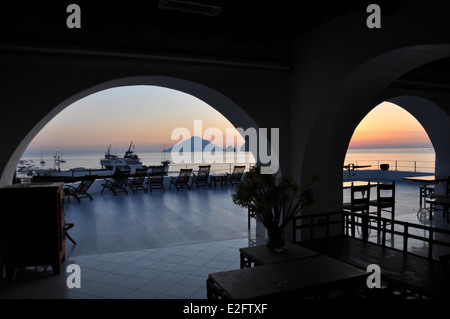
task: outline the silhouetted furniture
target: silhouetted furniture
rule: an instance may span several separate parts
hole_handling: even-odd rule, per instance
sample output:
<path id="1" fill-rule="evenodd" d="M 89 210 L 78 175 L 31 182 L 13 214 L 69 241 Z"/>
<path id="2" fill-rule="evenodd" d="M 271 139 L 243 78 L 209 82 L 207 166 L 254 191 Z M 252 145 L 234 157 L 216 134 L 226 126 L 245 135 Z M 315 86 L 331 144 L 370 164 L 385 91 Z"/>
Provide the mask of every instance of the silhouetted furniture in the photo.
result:
<path id="1" fill-rule="evenodd" d="M 285 243 L 286 249 L 283 253 L 276 254 L 268 252 L 266 246 L 262 245 L 250 247 L 241 248 L 239 249 L 240 255 L 240 268 L 247 268 L 269 264 L 274 264 L 292 261 L 308 257 L 321 255 L 319 253 L 292 243 L 288 242 Z"/>
<path id="2" fill-rule="evenodd" d="M 293 220 L 293 242 L 315 251 L 341 260 L 364 270 L 371 264 L 377 264 L 381 267 L 382 283 L 382 289 L 370 289 L 369 293 L 378 292 L 388 298 L 404 299 L 412 297 L 419 298 L 428 297 L 442 299 L 450 299 L 450 278 L 446 262 L 437 260 L 439 252 L 449 250 L 450 242 L 440 239 L 450 236 L 450 230 L 397 220 L 392 220 L 381 217 L 381 234 L 377 237 L 363 240 L 350 234 L 349 229 L 346 225 L 354 220 L 349 216 L 358 214 L 344 211 L 333 212 L 295 216 Z M 397 236 L 403 245 L 393 245 L 391 239 L 393 235 Z M 391 222 L 395 224 L 395 230 L 385 226 Z M 427 247 L 423 254 L 415 248 L 419 247 Z M 369 227 L 376 229 L 379 223 L 375 223 Z M 414 244 L 410 245 L 411 240 L 414 240 Z M 372 219 L 379 219 L 375 215 Z"/>
<path id="3" fill-rule="evenodd" d="M 428 186 L 437 184 L 441 182 L 446 181 L 449 177 L 430 175 L 426 175 L 428 176 L 416 176 L 404 177 L 401 179 L 415 182 L 421 184 L 420 188 L 425 190 Z M 417 214 L 419 214 L 424 210 L 426 210 L 424 206 L 423 208 L 422 205 L 423 192 L 420 190 L 419 194 L 420 208 Z"/>
<path id="4" fill-rule="evenodd" d="M 228 180 L 232 186 L 240 183 L 245 169 L 245 166 L 234 166 L 233 170 L 231 174 L 228 173 Z"/>
<path id="5" fill-rule="evenodd" d="M 144 184 L 147 174 L 148 169 L 146 168 L 136 168 L 134 176 L 126 181 L 126 186 L 132 190 L 134 194 L 135 193 L 140 190 L 146 191 Z"/>
<path id="6" fill-rule="evenodd" d="M 368 226 L 367 228 L 369 209 L 370 205 L 370 190 L 371 186 L 369 181 L 366 185 L 355 185 L 352 183 L 350 187 L 350 202 L 343 203 L 343 209 L 348 211 L 355 212 L 360 212 L 363 226 L 362 227 L 363 238 L 364 237 L 368 236 Z M 352 224 L 352 234 L 355 231 L 354 224 Z M 351 216 L 354 218 L 354 215 Z"/>
<path id="7" fill-rule="evenodd" d="M 65 258 L 65 237 L 64 198 L 63 183 L 41 183 L 25 185 L 19 184 L 6 187 L 0 189 L 0 202 L 2 206 L 0 213 L 1 272 L 3 279 L 3 273 L 8 279 L 12 279 L 16 268 L 20 267 L 50 265 L 56 275 L 61 271 L 61 263 Z"/>
<path id="8" fill-rule="evenodd" d="M 105 189 L 112 191 L 114 195 L 117 195 L 117 192 L 123 192 L 127 194 L 126 185 L 130 172 L 131 171 L 126 171 L 116 170 L 116 171 L 113 175 L 112 180 L 106 179 L 104 184 L 102 184 L 103 188 L 101 192 L 102 195 Z"/>
<path id="9" fill-rule="evenodd" d="M 187 187 L 190 191 L 189 180 L 192 173 L 192 169 L 180 169 L 180 171 L 178 177 L 171 177 L 169 189 L 174 185 L 176 187 L 177 191 L 185 187 Z"/>
<path id="10" fill-rule="evenodd" d="M 192 173 L 192 177 L 191 188 L 195 182 L 195 185 L 196 183 L 198 190 L 200 186 L 207 186 L 210 188 L 211 186 L 209 182 L 209 177 L 211 165 L 206 165 L 202 166 L 199 166 L 198 174 Z"/>
<path id="11" fill-rule="evenodd" d="M 430 206 L 430 220 L 432 217 L 433 211 L 435 208 L 435 206 L 442 206 L 443 212 L 443 217 L 446 218 L 447 222 L 449 222 L 449 215 L 450 201 L 450 197 L 448 198 L 437 198 L 431 199 L 429 200 Z"/>
<path id="12" fill-rule="evenodd" d="M 351 265 L 323 255 L 315 255 L 287 262 L 268 264 L 256 267 L 219 272 L 209 274 L 207 281 L 207 299 L 248 299 L 259 298 L 263 299 L 270 298 L 298 298 L 316 296 L 327 298 L 330 291 L 335 289 L 350 290 L 364 284 L 368 273 Z"/>
<path id="13" fill-rule="evenodd" d="M 426 204 L 427 202 L 430 206 L 430 219 L 432 219 L 433 208 L 434 210 L 436 206 L 441 206 L 443 207 L 443 211 L 444 219 L 447 214 L 447 219 L 448 221 L 448 216 L 449 212 L 448 212 L 450 204 L 450 177 L 448 177 L 446 181 L 446 183 L 445 188 L 443 193 L 438 193 L 434 192 L 430 194 L 428 199 L 426 199 Z"/>
<path id="14" fill-rule="evenodd" d="M 345 189 L 349 189 L 353 186 L 366 186 L 368 185 L 372 187 L 376 187 L 381 182 L 362 181 L 345 181 L 347 182 L 343 182 L 343 188 Z"/>
<path id="15" fill-rule="evenodd" d="M 76 241 L 68 234 L 68 230 L 69 230 L 74 227 L 74 223 L 67 223 L 66 221 L 64 228 L 64 232 L 66 237 L 75 245 L 76 245 Z"/>
<path id="16" fill-rule="evenodd" d="M 250 207 L 249 205 L 248 210 L 248 229 L 250 229 L 251 223 L 251 218 L 255 218 L 256 220 L 256 213 L 254 207 Z"/>
<path id="17" fill-rule="evenodd" d="M 147 185 L 147 189 L 150 189 L 150 193 L 153 189 L 162 189 L 165 193 L 164 178 L 164 173 L 165 175 L 164 169 L 165 169 L 163 165 L 158 165 L 160 166 L 150 166 L 149 169 Z"/>
<path id="18" fill-rule="evenodd" d="M 222 186 L 227 184 L 228 176 L 228 174 L 226 173 L 222 173 L 224 174 L 214 174 L 210 175 L 210 179 L 211 185 L 213 182 L 215 187 L 216 187 L 216 183 L 219 182 L 221 183 L 221 187 Z"/>
<path id="19" fill-rule="evenodd" d="M 429 196 L 434 193 L 435 187 L 435 185 L 421 185 L 419 190 L 420 192 L 420 196 L 419 198 L 420 204 L 421 207 L 422 205 L 423 200 L 426 200 L 427 197 L 431 197 Z"/>
<path id="20" fill-rule="evenodd" d="M 67 193 L 69 202 L 70 202 L 70 196 L 72 196 L 78 200 L 79 203 L 82 197 L 83 198 L 88 198 L 92 201 L 92 197 L 88 192 L 88 191 L 91 186 L 95 181 L 98 176 L 99 175 L 85 175 L 83 179 L 78 185 L 77 187 L 76 187 L 70 185 L 66 185 L 66 187 L 68 187 Z"/>
<path id="21" fill-rule="evenodd" d="M 370 200 L 370 206 L 374 206 L 377 208 L 376 215 L 377 217 L 381 217 L 381 212 L 386 212 L 390 213 L 392 221 L 395 217 L 395 180 L 390 184 L 385 184 L 381 183 L 377 184 L 376 191 L 377 196 L 375 200 Z M 391 223 L 392 228 L 395 226 Z"/>

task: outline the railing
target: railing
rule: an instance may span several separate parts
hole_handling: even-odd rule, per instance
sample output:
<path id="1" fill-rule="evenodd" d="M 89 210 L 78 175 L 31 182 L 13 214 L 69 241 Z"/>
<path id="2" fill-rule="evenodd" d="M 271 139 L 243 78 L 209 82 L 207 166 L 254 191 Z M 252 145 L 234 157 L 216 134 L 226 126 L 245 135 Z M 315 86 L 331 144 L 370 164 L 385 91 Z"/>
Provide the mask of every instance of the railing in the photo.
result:
<path id="1" fill-rule="evenodd" d="M 450 241 L 445 241 L 437 238 L 449 236 L 450 239 L 450 230 L 406 222 L 368 215 L 343 211 L 329 213 L 315 214 L 295 217 L 293 221 L 293 242 L 300 242 L 297 235 L 298 231 L 309 231 L 308 241 L 320 237 L 327 237 L 332 236 L 333 225 L 339 225 L 335 230 L 336 234 L 340 233 L 353 238 L 359 239 L 366 242 L 370 241 L 383 247 L 388 247 L 387 237 L 399 236 L 403 241 L 402 248 L 400 249 L 394 246 L 394 240 L 389 247 L 406 253 L 427 258 L 432 259 L 434 247 L 438 245 L 445 247 L 450 248 Z M 428 245 L 427 257 L 419 254 L 409 251 L 409 247 L 410 239 L 418 240 Z M 372 230 L 376 231 L 376 236 L 368 236 Z M 423 231 L 423 235 L 418 234 Z"/>
<path id="2" fill-rule="evenodd" d="M 371 167 L 363 168 L 363 170 L 367 170 L 376 169 L 381 170 L 380 165 L 383 164 L 389 164 L 389 170 L 400 171 L 425 172 L 434 173 L 435 169 L 435 161 L 420 161 L 398 160 L 358 160 L 356 161 L 348 161 L 344 162 L 344 166 L 349 164 L 353 164 L 357 166 L 371 165 Z"/>

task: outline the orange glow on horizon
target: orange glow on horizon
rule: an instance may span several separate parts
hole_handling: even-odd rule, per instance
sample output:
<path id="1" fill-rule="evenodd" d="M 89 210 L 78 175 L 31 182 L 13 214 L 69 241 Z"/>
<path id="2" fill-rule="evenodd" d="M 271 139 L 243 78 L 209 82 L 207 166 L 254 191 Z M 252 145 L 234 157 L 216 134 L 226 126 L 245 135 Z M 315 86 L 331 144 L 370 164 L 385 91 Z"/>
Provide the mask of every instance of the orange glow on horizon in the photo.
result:
<path id="1" fill-rule="evenodd" d="M 27 148 L 32 151 L 48 151 L 57 148 L 65 150 L 104 150 L 111 144 L 113 148 L 126 149 L 132 140 L 136 148 L 142 151 L 161 151 L 164 147 L 168 148 L 179 142 L 179 140 L 172 140 L 171 135 L 173 130 L 180 127 L 187 128 L 194 136 L 194 120 L 201 120 L 203 133 L 208 128 L 217 128 L 222 131 L 224 140 L 227 128 L 235 129 L 233 125 L 220 113 L 211 106 L 193 96 L 176 90 L 154 86 L 132 86 L 114 88 L 101 91 L 81 99 L 69 106 L 52 119 L 36 136 Z"/>
<path id="2" fill-rule="evenodd" d="M 432 147 L 432 144 L 427 134 L 422 126 L 412 115 L 402 108 L 392 103 L 387 102 L 383 102 L 376 107 L 370 112 L 366 116 L 357 127 L 354 132 L 349 145 L 350 148 L 372 148 L 395 147 Z"/>

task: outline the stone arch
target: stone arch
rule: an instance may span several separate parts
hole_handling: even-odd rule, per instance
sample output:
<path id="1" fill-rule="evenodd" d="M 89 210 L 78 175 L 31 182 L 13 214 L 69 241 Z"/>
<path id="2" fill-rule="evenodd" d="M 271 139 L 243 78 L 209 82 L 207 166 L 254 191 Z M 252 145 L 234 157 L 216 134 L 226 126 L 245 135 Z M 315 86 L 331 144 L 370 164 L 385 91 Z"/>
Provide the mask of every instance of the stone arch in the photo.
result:
<path id="1" fill-rule="evenodd" d="M 428 99 L 421 97 L 409 95 L 404 95 L 391 98 L 387 101 L 393 103 L 403 108 L 416 118 L 424 128 L 428 135 L 435 150 L 436 155 L 435 172 L 436 175 L 450 175 L 450 150 L 448 146 L 450 139 L 450 115 L 442 109 L 439 105 Z"/>
<path id="2" fill-rule="evenodd" d="M 320 108 L 316 114 L 314 124 L 310 131 L 301 160 L 292 160 L 292 163 L 302 163 L 300 170 L 295 175 L 301 179 L 302 183 L 307 183 L 312 173 L 319 171 L 321 178 L 321 184 L 317 186 L 317 204 L 311 211 L 316 212 L 339 210 L 342 205 L 342 164 L 345 158 L 346 151 L 354 130 L 358 124 L 370 110 L 386 98 L 379 100 L 390 84 L 404 74 L 427 63 L 450 56 L 450 45 L 421 45 L 388 51 L 383 54 L 374 57 L 348 71 L 346 75 L 340 74 L 330 75 L 330 78 L 336 78 L 335 86 L 327 90 L 323 88 L 315 88 L 322 92 L 327 91 L 326 95 L 318 95 L 317 104 Z M 437 144 L 444 143 L 449 138 L 448 127 L 440 133 L 432 125 L 432 118 L 443 122 L 439 127 L 443 128 L 446 122 L 445 116 L 438 120 L 436 113 L 448 116 L 447 106 L 435 104 L 429 101 L 426 105 L 431 107 L 428 113 L 419 113 L 420 105 L 424 106 L 425 100 L 417 98 L 407 97 L 400 92 L 397 97 L 390 95 L 392 103 L 400 103 L 422 123 L 441 154 L 441 147 Z M 448 161 L 448 156 L 439 156 L 436 161 L 438 166 L 437 173 L 449 174 L 448 164 L 443 162 Z M 406 106 L 406 100 L 412 106 Z"/>
<path id="3" fill-rule="evenodd" d="M 239 105 L 222 93 L 205 85 L 195 82 L 174 77 L 166 76 L 134 76 L 119 78 L 98 84 L 69 97 L 55 107 L 32 128 L 18 146 L 10 157 L 0 180 L 0 185 L 6 185 L 10 184 L 13 178 L 18 161 L 28 145 L 44 126 L 59 113 L 76 101 L 82 98 L 100 91 L 116 87 L 139 85 L 149 85 L 165 87 L 183 92 L 189 94 L 198 98 L 214 108 L 230 121 L 236 127 L 248 128 L 249 127 L 260 128 L 249 114 Z M 260 131 L 259 138 L 268 138 L 264 133 Z"/>

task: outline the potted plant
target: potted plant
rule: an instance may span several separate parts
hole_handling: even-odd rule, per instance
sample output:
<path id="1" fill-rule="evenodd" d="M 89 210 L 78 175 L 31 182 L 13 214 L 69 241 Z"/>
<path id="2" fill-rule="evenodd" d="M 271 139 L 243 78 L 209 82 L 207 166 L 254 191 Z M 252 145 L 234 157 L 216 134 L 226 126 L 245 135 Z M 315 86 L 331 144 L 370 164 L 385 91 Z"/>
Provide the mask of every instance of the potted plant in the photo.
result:
<path id="1" fill-rule="evenodd" d="M 305 207 L 314 205 L 314 197 L 312 185 L 319 177 L 313 176 L 311 183 L 306 187 L 301 187 L 296 184 L 290 176 L 274 174 L 261 174 L 261 164 L 257 164 L 250 169 L 236 189 L 232 197 L 234 203 L 253 211 L 257 220 L 261 222 L 266 228 L 268 236 L 266 244 L 268 251 L 273 252 L 281 252 L 285 250 L 284 239 L 284 229 L 292 218 Z"/>

